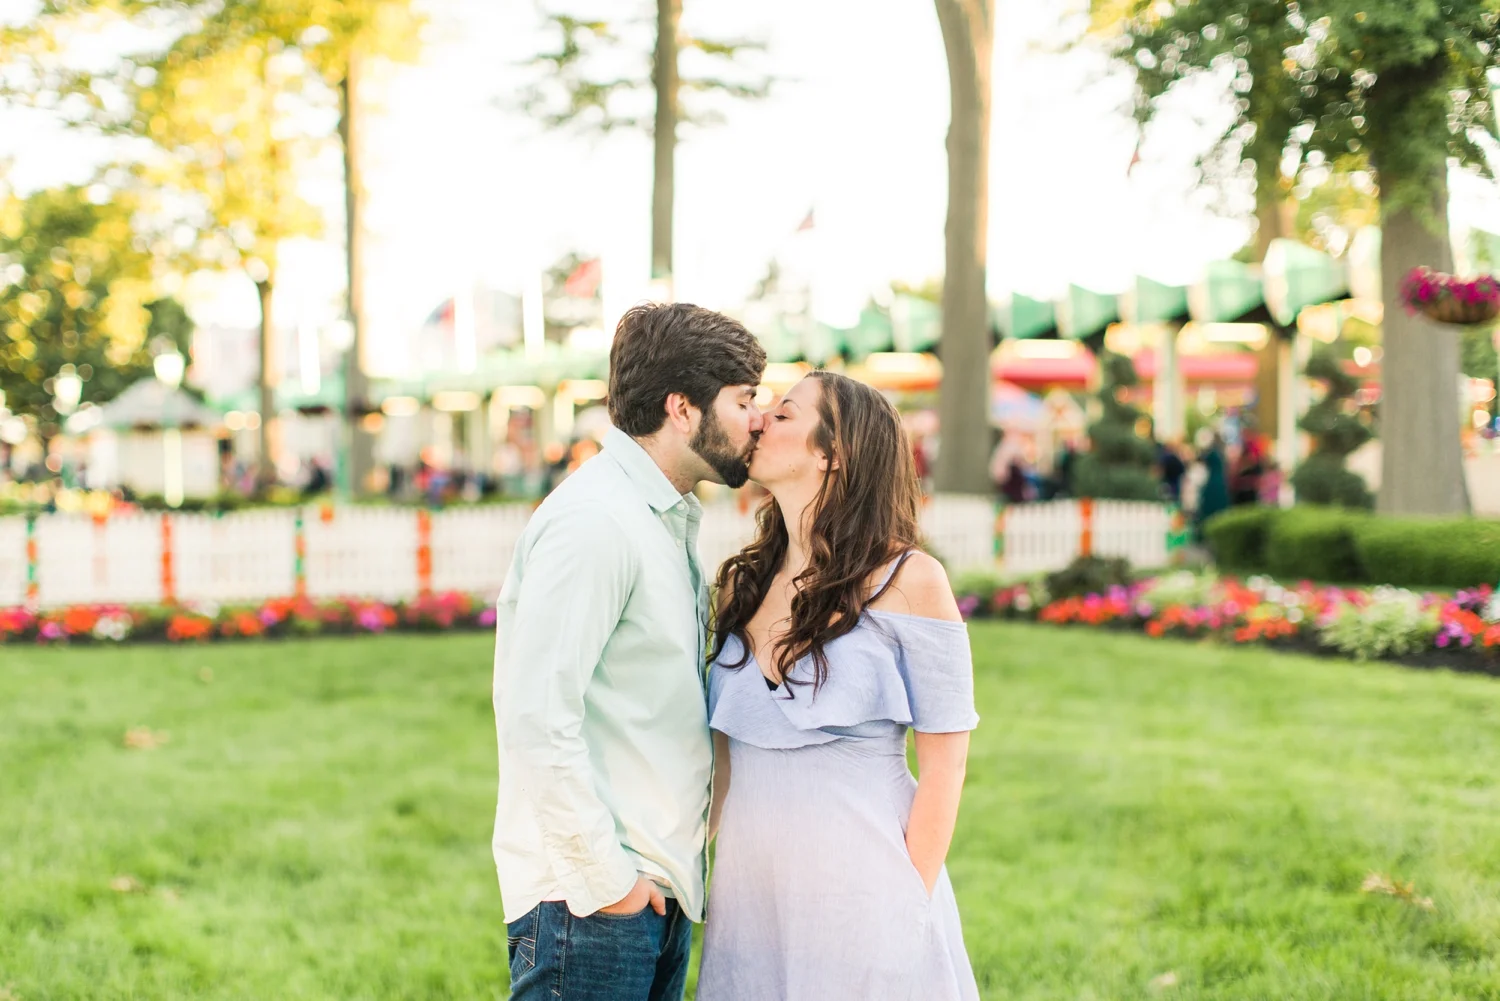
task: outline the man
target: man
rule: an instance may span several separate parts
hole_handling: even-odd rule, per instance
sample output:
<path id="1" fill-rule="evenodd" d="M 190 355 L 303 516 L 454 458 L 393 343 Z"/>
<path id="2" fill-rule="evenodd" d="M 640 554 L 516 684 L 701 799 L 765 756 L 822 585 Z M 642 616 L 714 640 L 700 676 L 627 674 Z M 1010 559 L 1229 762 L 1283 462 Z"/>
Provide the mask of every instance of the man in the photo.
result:
<path id="1" fill-rule="evenodd" d="M 500 787 L 493 847 L 507 925 L 513 1001 L 680 1001 L 684 991 L 693 922 L 702 920 L 712 751 L 702 684 L 708 611 L 707 570 L 699 564 L 696 541 L 702 510 L 690 492 L 701 479 L 741 486 L 762 422 L 753 398 L 765 365 L 765 352 L 743 326 L 728 317 L 689 304 L 637 305 L 621 319 L 612 348 L 608 406 L 613 425 L 600 454 L 587 461 L 538 507 L 520 540 L 499 599 L 493 697 L 500 755 Z"/>

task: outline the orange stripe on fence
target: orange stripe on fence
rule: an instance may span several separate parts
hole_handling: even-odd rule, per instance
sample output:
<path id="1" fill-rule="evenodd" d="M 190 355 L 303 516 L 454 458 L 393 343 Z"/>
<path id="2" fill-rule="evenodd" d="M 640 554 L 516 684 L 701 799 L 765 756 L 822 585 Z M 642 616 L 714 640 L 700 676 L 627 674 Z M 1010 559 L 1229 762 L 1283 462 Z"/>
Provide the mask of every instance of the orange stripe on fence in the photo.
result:
<path id="1" fill-rule="evenodd" d="M 161 543 L 161 589 L 163 604 L 175 604 L 175 584 L 173 534 L 171 516 L 163 514 L 160 521 Z"/>
<path id="2" fill-rule="evenodd" d="M 416 556 L 419 593 L 422 597 L 430 596 L 432 588 L 431 514 L 425 509 L 417 509 L 417 551 Z"/>
<path id="3" fill-rule="evenodd" d="M 1082 498 L 1080 504 L 1081 528 L 1079 550 L 1081 556 L 1089 556 L 1093 554 L 1094 534 L 1094 501 L 1089 498 Z"/>

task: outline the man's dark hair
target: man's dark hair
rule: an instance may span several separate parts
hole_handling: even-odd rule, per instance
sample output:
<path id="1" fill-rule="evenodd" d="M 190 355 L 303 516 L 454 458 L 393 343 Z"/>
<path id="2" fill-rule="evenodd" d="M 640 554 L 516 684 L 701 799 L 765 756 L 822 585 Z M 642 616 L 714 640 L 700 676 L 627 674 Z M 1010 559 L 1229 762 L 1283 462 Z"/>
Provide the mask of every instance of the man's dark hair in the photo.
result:
<path id="1" fill-rule="evenodd" d="M 719 313 L 687 303 L 648 304 L 634 306 L 623 315 L 618 325 L 610 354 L 608 409 L 612 424 L 633 437 L 645 437 L 659 431 L 665 421 L 665 400 L 670 393 L 680 392 L 699 410 L 709 409 L 725 385 L 758 385 L 766 364 L 765 350 L 740 322 Z"/>

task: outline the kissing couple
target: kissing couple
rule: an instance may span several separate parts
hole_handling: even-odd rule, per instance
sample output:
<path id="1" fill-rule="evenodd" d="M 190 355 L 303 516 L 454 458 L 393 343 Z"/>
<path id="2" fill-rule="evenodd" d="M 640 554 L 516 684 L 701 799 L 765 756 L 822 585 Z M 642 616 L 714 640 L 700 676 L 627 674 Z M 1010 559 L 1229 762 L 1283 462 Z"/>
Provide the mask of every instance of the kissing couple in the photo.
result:
<path id="1" fill-rule="evenodd" d="M 681 1001 L 688 975 L 693 922 L 706 921 L 697 1001 L 978 1001 L 945 862 L 958 813 L 970 733 L 977 724 L 967 632 L 942 565 L 920 548 L 920 492 L 911 449 L 895 407 L 872 387 L 838 374 L 814 370 L 763 413 L 755 401 L 767 357 L 754 336 L 732 318 L 689 304 L 637 305 L 621 319 L 611 348 L 608 405 L 612 423 L 601 452 L 568 477 L 535 511 L 518 543 L 498 603 L 493 695 L 499 750 L 499 797 L 492 845 L 505 914 L 512 1001 Z M 692 490 L 705 479 L 737 487 L 752 479 L 767 491 L 752 542 L 717 569 L 712 596 L 697 545 L 703 511 Z M 918 777 L 907 766 L 907 732 L 913 733 Z M 709 842 L 716 844 L 709 888 Z"/>

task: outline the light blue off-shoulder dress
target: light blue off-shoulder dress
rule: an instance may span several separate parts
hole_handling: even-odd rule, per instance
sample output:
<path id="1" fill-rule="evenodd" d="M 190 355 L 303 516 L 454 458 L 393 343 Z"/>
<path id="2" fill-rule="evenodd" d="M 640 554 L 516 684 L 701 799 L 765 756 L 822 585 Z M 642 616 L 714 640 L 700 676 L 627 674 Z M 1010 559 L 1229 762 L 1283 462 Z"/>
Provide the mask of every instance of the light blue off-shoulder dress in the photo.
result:
<path id="1" fill-rule="evenodd" d="M 976 983 L 965 949 L 956 899 L 945 868 L 930 899 L 905 847 L 905 833 L 916 785 L 906 759 L 907 728 L 936 733 L 973 730 L 977 723 L 967 630 L 963 623 L 867 609 L 855 629 L 827 645 L 828 679 L 814 697 L 811 685 L 770 689 L 753 658 L 737 671 L 721 666 L 739 661 L 741 646 L 732 636 L 709 672 L 709 725 L 729 737 L 731 772 L 716 847 L 697 997 L 703 1001 L 979 1001 Z M 812 680 L 809 658 L 793 667 L 791 675 Z"/>

